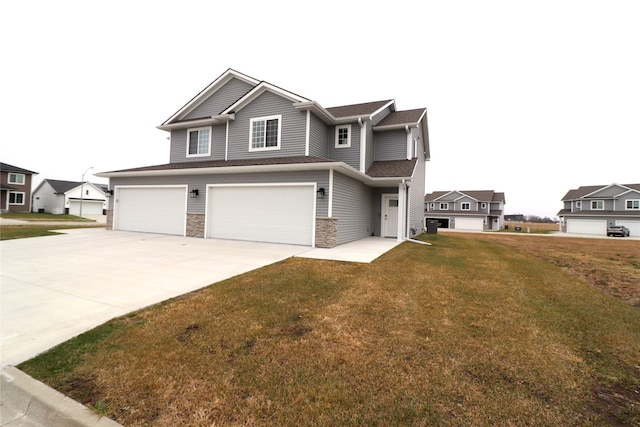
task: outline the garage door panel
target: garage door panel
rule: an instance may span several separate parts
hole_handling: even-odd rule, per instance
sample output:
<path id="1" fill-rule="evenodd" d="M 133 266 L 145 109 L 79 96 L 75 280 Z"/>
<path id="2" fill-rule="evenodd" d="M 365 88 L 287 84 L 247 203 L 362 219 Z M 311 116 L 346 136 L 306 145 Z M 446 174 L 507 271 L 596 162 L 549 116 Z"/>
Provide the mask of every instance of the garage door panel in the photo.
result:
<path id="1" fill-rule="evenodd" d="M 470 218 L 457 217 L 455 220 L 455 226 L 454 224 L 455 229 L 461 229 L 481 231 L 484 229 L 484 224 L 482 218 Z"/>
<path id="2" fill-rule="evenodd" d="M 311 245 L 313 241 L 314 205 L 315 194 L 314 187 L 309 185 L 297 186 L 285 185 L 281 186 L 212 186 L 208 191 L 207 237 L 292 244 Z"/>
<path id="3" fill-rule="evenodd" d="M 630 236 L 635 237 L 636 237 L 640 236 L 640 221 L 621 220 L 617 220 L 615 225 L 619 225 L 624 226 L 628 228 L 630 232 Z"/>
<path id="4" fill-rule="evenodd" d="M 99 215 L 103 214 L 103 208 L 104 202 L 100 201 L 89 201 L 85 200 L 82 204 L 82 215 Z M 80 201 L 70 201 L 69 206 L 69 213 L 72 215 L 80 215 Z"/>
<path id="5" fill-rule="evenodd" d="M 606 235 L 607 224 L 606 220 L 600 220 L 580 219 L 569 218 L 567 221 L 567 233 L 583 234 Z"/>
<path id="6" fill-rule="evenodd" d="M 185 235 L 186 207 L 186 187 L 137 187 L 133 188 L 117 188 L 115 204 L 114 230 L 134 231 L 165 234 L 180 235 Z"/>

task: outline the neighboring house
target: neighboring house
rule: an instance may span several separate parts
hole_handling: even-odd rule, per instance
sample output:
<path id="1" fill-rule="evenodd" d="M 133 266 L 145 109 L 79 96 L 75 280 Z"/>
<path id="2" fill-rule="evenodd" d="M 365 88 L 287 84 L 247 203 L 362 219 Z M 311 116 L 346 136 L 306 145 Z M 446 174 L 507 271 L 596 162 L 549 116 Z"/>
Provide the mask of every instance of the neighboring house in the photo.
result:
<path id="1" fill-rule="evenodd" d="M 0 211 L 3 212 L 9 211 L 14 212 L 30 212 L 31 208 L 31 195 L 32 177 L 38 173 L 22 168 L 4 163 L 0 163 Z"/>
<path id="2" fill-rule="evenodd" d="M 82 215 L 100 215 L 105 214 L 108 204 L 108 186 L 104 184 L 95 184 L 88 182 L 81 182 L 45 179 L 36 188 L 33 192 L 33 211 L 56 214 L 64 214 L 79 215 L 82 203 Z"/>
<path id="3" fill-rule="evenodd" d="M 471 230 L 498 230 L 504 227 L 504 207 L 506 203 L 504 193 L 491 190 L 483 191 L 437 191 L 426 195 L 424 199 L 425 203 L 425 220 L 438 220 L 438 227 L 445 228 Z"/>
<path id="4" fill-rule="evenodd" d="M 563 207 L 558 213 L 561 231 L 569 233 L 602 235 L 606 237 L 608 225 L 623 225 L 630 229 L 630 236 L 640 236 L 640 184 L 609 184 L 611 185 L 583 186 L 576 189 L 569 190 L 562 199 Z"/>
<path id="5" fill-rule="evenodd" d="M 107 227 L 112 229 L 192 236 L 330 247 L 370 236 L 392 237 L 401 240 L 419 233 L 423 226 L 423 202 L 425 183 L 425 161 L 430 158 L 426 108 L 398 111 L 393 99 L 330 108 L 274 85 L 229 69 L 158 127 L 170 133 L 170 163 L 102 173 L 95 176 L 108 177 L 114 196 L 107 211 Z"/>
<path id="6" fill-rule="evenodd" d="M 525 218 L 523 214 L 505 214 L 504 217 L 504 221 L 509 222 L 509 221 L 518 222 L 525 222 Z"/>

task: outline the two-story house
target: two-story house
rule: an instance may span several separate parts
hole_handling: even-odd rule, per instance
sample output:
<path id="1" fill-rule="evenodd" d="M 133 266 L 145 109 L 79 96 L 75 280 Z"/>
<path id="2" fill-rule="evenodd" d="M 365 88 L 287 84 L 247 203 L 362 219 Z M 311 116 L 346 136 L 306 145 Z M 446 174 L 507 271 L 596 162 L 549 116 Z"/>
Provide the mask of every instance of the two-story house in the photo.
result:
<path id="1" fill-rule="evenodd" d="M 471 230 L 498 230 L 504 227 L 504 207 L 506 202 L 504 193 L 491 190 L 475 191 L 457 191 L 438 191 L 427 194 L 424 199 L 425 221 L 434 220 L 438 222 L 438 228 L 444 228 Z"/>
<path id="2" fill-rule="evenodd" d="M 560 219 L 560 230 L 568 233 L 606 235 L 608 225 L 621 225 L 629 228 L 631 236 L 640 236 L 640 184 L 611 184 L 609 185 L 584 186 L 569 190 L 562 199 L 563 207 L 557 214 Z"/>
<path id="3" fill-rule="evenodd" d="M 82 210 L 82 215 L 101 215 L 105 214 L 108 203 L 108 186 L 105 184 L 96 184 L 89 182 L 66 181 L 62 180 L 44 179 L 36 188 L 33 192 L 33 211 L 57 214 L 63 214 L 80 215 Z"/>
<path id="4" fill-rule="evenodd" d="M 423 228 L 423 201 L 425 185 L 425 163 L 429 158 L 429 143 L 426 108 L 398 111 L 394 99 L 328 108 L 285 89 L 229 69 L 159 126 L 170 134 L 170 161 L 166 164 L 99 173 L 95 176 L 109 177 L 112 196 L 107 213 L 107 228 L 179 235 L 330 247 L 370 236 L 392 237 L 401 240 L 417 234 Z"/>
<path id="5" fill-rule="evenodd" d="M 5 163 L 0 163 L 0 212 L 4 212 L 8 211 L 15 212 L 30 212 L 31 208 L 31 197 L 32 177 L 38 173 Z"/>

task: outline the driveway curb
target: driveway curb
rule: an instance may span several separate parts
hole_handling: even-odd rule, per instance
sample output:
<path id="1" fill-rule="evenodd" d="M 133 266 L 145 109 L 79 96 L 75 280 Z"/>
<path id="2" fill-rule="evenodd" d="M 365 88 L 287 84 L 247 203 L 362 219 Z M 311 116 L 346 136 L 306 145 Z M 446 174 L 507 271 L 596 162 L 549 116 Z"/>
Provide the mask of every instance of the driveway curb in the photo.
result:
<path id="1" fill-rule="evenodd" d="M 100 417 L 91 411 L 85 406 L 65 396 L 59 392 L 36 380 L 13 366 L 7 366 L 2 369 L 0 376 L 1 393 L 0 404 L 1 409 L 0 426 L 43 427 L 123 427 L 107 417 Z"/>

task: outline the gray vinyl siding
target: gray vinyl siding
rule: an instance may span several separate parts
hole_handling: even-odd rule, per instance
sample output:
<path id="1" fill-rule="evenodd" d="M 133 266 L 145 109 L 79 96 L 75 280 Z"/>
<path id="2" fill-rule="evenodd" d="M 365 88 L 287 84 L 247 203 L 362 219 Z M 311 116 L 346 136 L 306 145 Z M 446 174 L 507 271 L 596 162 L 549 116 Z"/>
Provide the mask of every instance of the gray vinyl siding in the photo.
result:
<path id="1" fill-rule="evenodd" d="M 387 107 L 384 109 L 378 114 L 372 118 L 372 122 L 374 126 L 378 124 L 378 123 L 392 112 L 390 107 Z"/>
<path id="2" fill-rule="evenodd" d="M 620 197 L 620 199 L 616 200 L 615 207 L 615 211 L 637 212 L 640 217 L 640 210 L 630 209 L 626 209 L 626 200 L 640 200 L 640 193 L 636 192 L 631 192 Z"/>
<path id="3" fill-rule="evenodd" d="M 407 148 L 406 150 L 407 133 L 401 129 L 374 133 L 374 160 L 377 161 L 401 160 L 406 158 Z"/>
<path id="4" fill-rule="evenodd" d="M 421 156 L 419 156 L 416 165 L 414 173 L 414 178 L 409 188 L 409 227 L 416 229 L 416 234 L 420 234 L 424 226 L 424 212 L 425 178 L 425 163 Z M 413 237 L 410 232 L 408 237 Z"/>
<path id="5" fill-rule="evenodd" d="M 226 124 L 223 125 L 212 126 L 211 139 L 211 151 L 210 156 L 187 157 L 187 133 L 188 129 L 181 129 L 171 131 L 170 150 L 170 163 L 195 161 L 218 160 L 224 160 L 226 136 Z"/>
<path id="6" fill-rule="evenodd" d="M 183 119 L 190 119 L 214 116 L 218 115 L 228 107 L 253 88 L 253 86 L 236 78 L 233 78 L 204 101 L 197 107 L 187 115 Z"/>
<path id="7" fill-rule="evenodd" d="M 374 137 L 373 128 L 370 122 L 366 122 L 366 143 L 365 166 L 365 171 L 368 170 L 374 161 Z"/>
<path id="8" fill-rule="evenodd" d="M 329 130 L 327 125 L 315 115 L 311 113 L 309 141 L 310 139 L 309 155 L 319 157 L 328 158 L 328 142 L 327 144 Z"/>
<path id="9" fill-rule="evenodd" d="M 334 173 L 333 190 L 333 209 L 332 216 L 338 219 L 338 230 L 337 243 L 341 244 L 360 239 L 371 235 L 373 228 L 371 221 L 372 216 L 371 212 L 372 206 L 372 189 L 360 182 L 339 173 Z"/>
<path id="10" fill-rule="evenodd" d="M 372 188 L 372 198 L 373 202 L 372 207 L 372 220 L 373 232 L 375 236 L 381 236 L 381 222 L 382 218 L 381 214 L 382 210 L 382 194 L 391 194 L 398 195 L 398 187 L 389 187 L 387 188 Z"/>
<path id="11" fill-rule="evenodd" d="M 615 185 L 608 188 L 598 191 L 592 195 L 589 196 L 589 199 L 610 198 L 628 190 L 625 188 L 623 188 Z"/>
<path id="12" fill-rule="evenodd" d="M 322 187 L 328 190 L 329 176 L 329 171 L 303 171 L 299 172 L 278 172 L 243 174 L 188 175 L 180 176 L 162 176 L 126 178 L 110 178 L 110 188 L 121 185 L 188 185 L 188 191 L 198 189 L 200 195 L 196 198 L 188 197 L 187 211 L 191 213 L 205 213 L 206 205 L 206 186 L 210 184 L 249 184 L 311 182 L 317 182 L 318 188 Z M 325 218 L 328 214 L 328 197 L 316 200 L 316 215 Z M 259 210 L 256 210 L 256 220 L 262 221 Z M 113 209 L 113 197 L 109 197 L 109 208 Z"/>
<path id="13" fill-rule="evenodd" d="M 304 156 L 306 145 L 306 112 L 299 111 L 294 108 L 291 101 L 271 92 L 266 91 L 241 110 L 236 113 L 236 119 L 230 123 L 228 156 L 229 160 L 255 158 L 288 157 L 293 156 Z M 249 151 L 250 137 L 250 119 L 274 115 L 282 115 L 281 132 L 281 145 L 279 150 Z"/>
<path id="14" fill-rule="evenodd" d="M 335 148 L 335 136 L 336 126 L 330 126 L 328 130 L 327 141 L 328 158 L 334 160 L 343 162 L 354 168 L 359 169 L 360 159 L 360 126 L 356 123 L 352 123 L 350 128 L 351 136 L 351 146 L 349 147 Z"/>

